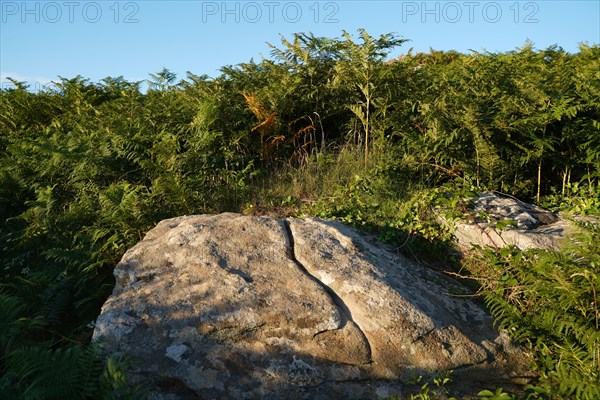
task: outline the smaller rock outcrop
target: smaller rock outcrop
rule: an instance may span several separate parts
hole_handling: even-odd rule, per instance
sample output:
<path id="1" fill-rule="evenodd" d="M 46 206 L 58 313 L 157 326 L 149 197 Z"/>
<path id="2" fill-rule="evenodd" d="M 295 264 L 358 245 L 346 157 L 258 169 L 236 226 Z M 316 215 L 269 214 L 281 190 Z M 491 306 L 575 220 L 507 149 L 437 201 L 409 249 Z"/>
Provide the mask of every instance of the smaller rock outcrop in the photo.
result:
<path id="1" fill-rule="evenodd" d="M 456 382 L 471 383 L 477 388 L 522 383 L 529 366 L 528 356 L 494 328 L 491 316 L 469 298 L 449 295 L 461 290 L 458 283 L 385 250 L 338 222 L 315 219 L 282 219 L 231 214 L 180 217 L 162 221 L 139 243 L 128 251 L 115 269 L 116 284 L 97 321 L 93 337 L 105 355 L 125 356 L 132 365 L 127 378 L 147 389 L 150 399 L 376 399 L 407 392 L 402 382 L 415 376 L 454 370 Z"/>
<path id="2" fill-rule="evenodd" d="M 481 192 L 473 201 L 469 211 L 465 218 L 450 224 L 443 218 L 443 223 L 451 226 L 458 245 L 464 250 L 469 250 L 473 245 L 497 247 L 513 246 L 522 250 L 533 249 L 554 250 L 559 248 L 567 236 L 575 230 L 571 222 L 560 218 L 553 213 L 540 207 L 523 202 L 513 197 L 495 192 Z"/>

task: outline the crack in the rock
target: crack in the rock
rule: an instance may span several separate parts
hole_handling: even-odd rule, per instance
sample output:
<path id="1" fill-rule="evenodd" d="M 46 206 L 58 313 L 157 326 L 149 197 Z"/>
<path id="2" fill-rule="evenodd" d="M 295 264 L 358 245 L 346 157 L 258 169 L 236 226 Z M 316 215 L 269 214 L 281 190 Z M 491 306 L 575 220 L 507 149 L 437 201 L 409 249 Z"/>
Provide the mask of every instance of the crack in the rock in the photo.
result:
<path id="1" fill-rule="evenodd" d="M 342 320 L 341 324 L 338 328 L 325 330 L 316 333 L 312 338 L 329 331 L 342 329 L 346 325 L 348 321 L 351 321 L 355 326 L 364 339 L 367 349 L 369 362 L 367 364 L 372 363 L 372 352 L 370 343 L 368 338 L 360 326 L 352 317 L 351 311 L 345 303 L 333 289 L 309 272 L 305 266 L 296 258 L 294 240 L 289 221 L 282 220 L 284 226 L 287 234 L 289 245 L 289 257 L 308 278 L 324 289 L 338 309 Z"/>

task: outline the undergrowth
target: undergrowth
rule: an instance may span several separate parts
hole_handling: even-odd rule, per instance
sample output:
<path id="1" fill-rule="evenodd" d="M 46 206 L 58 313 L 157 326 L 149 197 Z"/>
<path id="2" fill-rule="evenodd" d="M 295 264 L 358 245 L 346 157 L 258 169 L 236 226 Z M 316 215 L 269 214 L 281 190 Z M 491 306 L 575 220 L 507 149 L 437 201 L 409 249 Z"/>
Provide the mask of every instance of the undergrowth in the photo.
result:
<path id="1" fill-rule="evenodd" d="M 578 235 L 574 244 L 568 245 L 560 251 L 532 251 L 523 252 L 513 249 L 503 249 L 496 251 L 489 249 L 473 253 L 463 265 L 474 272 L 473 277 L 481 286 L 480 292 L 501 329 L 508 331 L 513 339 L 521 343 L 533 352 L 535 359 L 533 368 L 539 375 L 539 382 L 532 387 L 535 393 L 552 398 L 600 399 L 600 341 L 598 295 L 600 291 L 600 253 L 597 244 L 600 239 L 600 229 L 595 226 Z"/>
<path id="2" fill-rule="evenodd" d="M 453 246 L 451 221 L 465 215 L 465 200 L 476 190 L 497 190 L 562 211 L 586 215 L 600 211 L 599 93 L 598 74 L 600 47 L 584 45 L 573 55 L 555 46 L 538 51 L 529 43 L 514 52 L 461 54 L 454 52 L 411 53 L 387 63 L 388 53 L 406 41 L 389 34 L 374 38 L 361 29 L 356 40 L 347 32 L 335 40 L 297 33 L 292 40 L 282 39 L 282 49 L 272 46 L 272 59 L 226 67 L 215 79 L 190 74 L 181 82 L 167 69 L 151 75 L 150 88 L 143 94 L 139 83 L 108 77 L 95 84 L 81 77 L 63 78 L 38 94 L 28 90 L 26 83 L 12 80 L 13 86 L 0 93 L 0 399 L 134 398 L 140 394 L 124 380 L 122 361 L 101 362 L 90 342 L 94 320 L 115 283 L 111 272 L 121 256 L 161 219 L 183 215 L 236 211 L 283 216 L 313 216 L 335 218 L 378 236 L 403 254 L 439 271 L 465 274 L 504 327 L 534 352 L 539 379 L 531 393 L 545 398 L 598 397 L 598 248 L 598 234 L 593 218 L 575 246 L 556 252 L 474 251 L 464 260 Z M 488 398 L 504 398 L 502 393 L 490 392 Z M 439 222 L 442 215 L 450 224 Z"/>

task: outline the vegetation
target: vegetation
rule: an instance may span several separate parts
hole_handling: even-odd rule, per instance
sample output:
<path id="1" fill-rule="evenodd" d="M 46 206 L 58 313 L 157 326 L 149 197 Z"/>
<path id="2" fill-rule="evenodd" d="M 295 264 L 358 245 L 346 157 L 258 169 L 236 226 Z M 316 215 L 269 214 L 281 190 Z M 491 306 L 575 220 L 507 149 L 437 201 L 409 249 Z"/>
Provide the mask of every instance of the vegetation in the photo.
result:
<path id="1" fill-rule="evenodd" d="M 136 398 L 136 389 L 128 387 L 117 359 L 103 366 L 90 343 L 93 322 L 113 286 L 112 270 L 125 251 L 161 219 L 179 215 L 228 211 L 333 217 L 377 233 L 407 255 L 441 270 L 449 268 L 472 276 L 480 293 L 502 326 L 533 351 L 539 379 L 529 390 L 530 398 L 600 398 L 600 331 L 598 327 L 598 295 L 600 284 L 599 228 L 590 224 L 576 246 L 559 252 L 477 251 L 458 261 L 450 249 L 451 233 L 437 225 L 431 211 L 437 206 L 455 206 L 471 190 L 497 190 L 556 209 L 584 214 L 600 214 L 600 46 L 583 44 L 573 55 L 556 46 L 538 51 L 529 43 L 510 53 L 409 52 L 394 60 L 386 60 L 392 50 L 406 41 L 389 34 L 375 38 L 360 30 L 356 38 L 346 32 L 335 40 L 300 33 L 272 48 L 272 58 L 223 68 L 218 78 L 190 74 L 181 82 L 167 69 L 151 75 L 148 91 L 141 90 L 143 82 L 129 82 L 118 76 L 93 83 L 79 76 L 60 80 L 46 90 L 33 94 L 22 81 L 0 92 L 0 394 L 3 399 Z M 480 395 L 486 398 L 511 398 L 492 387 Z"/>

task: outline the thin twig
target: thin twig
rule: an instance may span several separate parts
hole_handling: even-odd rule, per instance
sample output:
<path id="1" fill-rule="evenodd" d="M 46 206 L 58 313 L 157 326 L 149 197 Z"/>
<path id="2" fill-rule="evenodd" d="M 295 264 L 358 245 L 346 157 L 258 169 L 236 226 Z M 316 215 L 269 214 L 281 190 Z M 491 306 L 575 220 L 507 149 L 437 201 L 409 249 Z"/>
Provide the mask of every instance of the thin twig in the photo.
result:
<path id="1" fill-rule="evenodd" d="M 464 183 L 468 183 L 468 181 L 457 173 L 445 167 L 443 167 L 437 164 L 425 162 L 419 162 L 421 163 L 417 163 L 417 165 L 425 165 L 430 166 L 445 172 L 450 175 L 458 178 L 462 179 Z"/>
<path id="2" fill-rule="evenodd" d="M 82 346 L 84 345 L 83 343 L 65 336 L 60 333 L 50 329 L 46 329 L 46 331 L 58 336 L 63 340 Z"/>
<path id="3" fill-rule="evenodd" d="M 462 211 L 466 213 L 472 220 L 479 230 L 488 237 L 490 241 L 494 246 L 497 252 L 501 249 L 499 247 L 486 230 L 477 222 L 475 218 L 469 210 L 462 204 L 458 207 L 460 207 Z M 499 235 L 502 240 L 504 241 L 500 235 Z"/>

